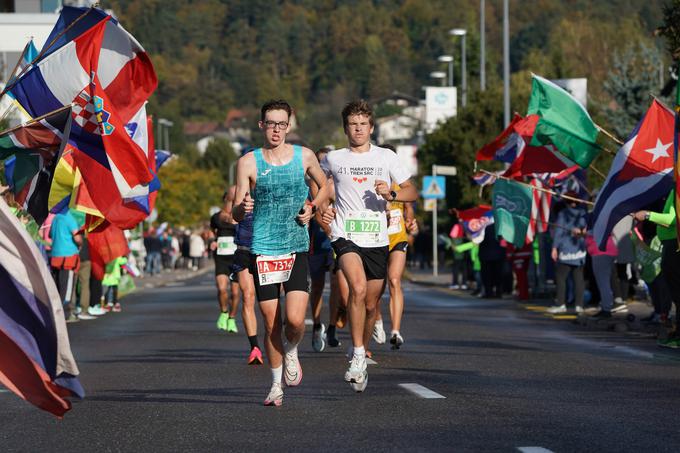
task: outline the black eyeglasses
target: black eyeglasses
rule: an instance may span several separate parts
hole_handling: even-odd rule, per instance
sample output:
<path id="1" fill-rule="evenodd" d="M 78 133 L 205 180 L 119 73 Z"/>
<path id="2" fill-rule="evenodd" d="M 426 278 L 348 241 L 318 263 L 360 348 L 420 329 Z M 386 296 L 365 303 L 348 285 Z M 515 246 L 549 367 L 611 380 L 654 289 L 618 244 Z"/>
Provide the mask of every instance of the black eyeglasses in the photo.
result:
<path id="1" fill-rule="evenodd" d="M 288 122 L 284 121 L 277 122 L 273 121 L 264 121 L 263 123 L 267 129 L 274 129 L 278 126 L 279 129 L 282 130 L 287 128 L 289 124 Z"/>

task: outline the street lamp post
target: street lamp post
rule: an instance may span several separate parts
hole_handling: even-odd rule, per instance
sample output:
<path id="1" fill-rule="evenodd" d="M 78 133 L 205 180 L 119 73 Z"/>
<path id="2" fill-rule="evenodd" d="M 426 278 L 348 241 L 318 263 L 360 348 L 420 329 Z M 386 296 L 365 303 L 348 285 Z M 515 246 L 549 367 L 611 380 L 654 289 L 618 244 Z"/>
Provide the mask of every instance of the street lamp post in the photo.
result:
<path id="1" fill-rule="evenodd" d="M 457 28 L 449 30 L 449 33 L 454 36 L 462 36 L 461 45 L 461 106 L 464 107 L 466 106 L 467 96 L 466 67 L 466 37 L 467 31 L 464 29 Z"/>
<path id="2" fill-rule="evenodd" d="M 441 82 L 441 86 L 445 86 L 446 74 L 445 72 L 441 71 L 434 71 L 430 73 L 430 77 L 435 79 L 439 79 Z"/>
<path id="3" fill-rule="evenodd" d="M 454 57 L 451 55 L 442 55 L 438 57 L 438 61 L 444 63 L 448 63 L 448 84 L 450 87 L 454 86 L 454 77 L 453 73 Z"/>
<path id="4" fill-rule="evenodd" d="M 480 0 L 480 90 L 485 91 L 486 84 L 485 65 L 485 0 Z"/>
<path id="5" fill-rule="evenodd" d="M 503 0 L 503 67 L 504 89 L 504 125 L 507 126 L 510 122 L 510 77 L 509 48 L 509 0 Z"/>

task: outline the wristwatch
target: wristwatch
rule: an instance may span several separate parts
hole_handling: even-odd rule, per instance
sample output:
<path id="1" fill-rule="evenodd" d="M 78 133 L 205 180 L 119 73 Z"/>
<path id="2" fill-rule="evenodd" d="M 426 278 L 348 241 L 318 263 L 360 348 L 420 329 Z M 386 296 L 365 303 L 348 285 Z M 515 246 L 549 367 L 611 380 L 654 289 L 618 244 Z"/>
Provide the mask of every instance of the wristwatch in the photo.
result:
<path id="1" fill-rule="evenodd" d="M 390 192 L 391 200 L 389 201 L 396 201 L 397 193 L 393 190 L 391 191 Z"/>

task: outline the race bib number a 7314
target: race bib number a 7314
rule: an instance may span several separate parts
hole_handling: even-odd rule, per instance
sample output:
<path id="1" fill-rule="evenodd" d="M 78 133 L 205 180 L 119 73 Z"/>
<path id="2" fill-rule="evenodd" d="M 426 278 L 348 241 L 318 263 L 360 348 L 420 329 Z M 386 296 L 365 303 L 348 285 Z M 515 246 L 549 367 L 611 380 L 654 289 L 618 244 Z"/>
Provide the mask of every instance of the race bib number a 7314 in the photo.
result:
<path id="1" fill-rule="evenodd" d="M 270 256 L 258 256 L 256 262 L 258 273 L 258 277 L 260 286 L 272 284 L 284 283 L 289 280 L 295 261 L 295 254 L 286 254 L 288 255 Z"/>

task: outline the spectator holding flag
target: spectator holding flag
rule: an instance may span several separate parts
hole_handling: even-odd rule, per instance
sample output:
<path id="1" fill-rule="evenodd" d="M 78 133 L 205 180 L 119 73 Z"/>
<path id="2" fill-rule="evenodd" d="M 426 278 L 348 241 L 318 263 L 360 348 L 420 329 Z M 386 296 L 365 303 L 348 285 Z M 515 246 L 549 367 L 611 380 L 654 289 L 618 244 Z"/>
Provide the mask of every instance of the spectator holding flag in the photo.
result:
<path id="1" fill-rule="evenodd" d="M 577 197 L 576 193 L 569 191 L 564 195 L 568 202 L 567 207 L 561 210 L 557 215 L 553 236 L 553 245 L 551 256 L 556 266 L 557 305 L 548 309 L 549 314 L 563 313 L 567 312 L 566 303 L 567 281 L 569 274 L 573 275 L 575 294 L 575 310 L 578 314 L 583 312 L 583 305 L 585 285 L 583 273 L 586 259 L 585 235 L 586 231 L 586 211 L 578 206 L 576 201 L 570 200 Z"/>
<path id="2" fill-rule="evenodd" d="M 662 213 L 647 211 L 639 211 L 635 214 L 635 218 L 639 221 L 649 220 L 657 225 L 657 234 L 662 243 L 662 248 L 661 271 L 670 290 L 669 292 L 672 300 L 676 308 L 676 313 L 680 313 L 680 252 L 678 248 L 676 224 L 676 214 L 674 205 L 675 195 L 675 190 L 672 190 L 668 196 Z M 659 346 L 673 348 L 680 348 L 680 330 L 678 327 L 678 321 L 676 316 L 676 325 L 675 330 L 670 333 L 667 339 L 658 341 Z"/>

